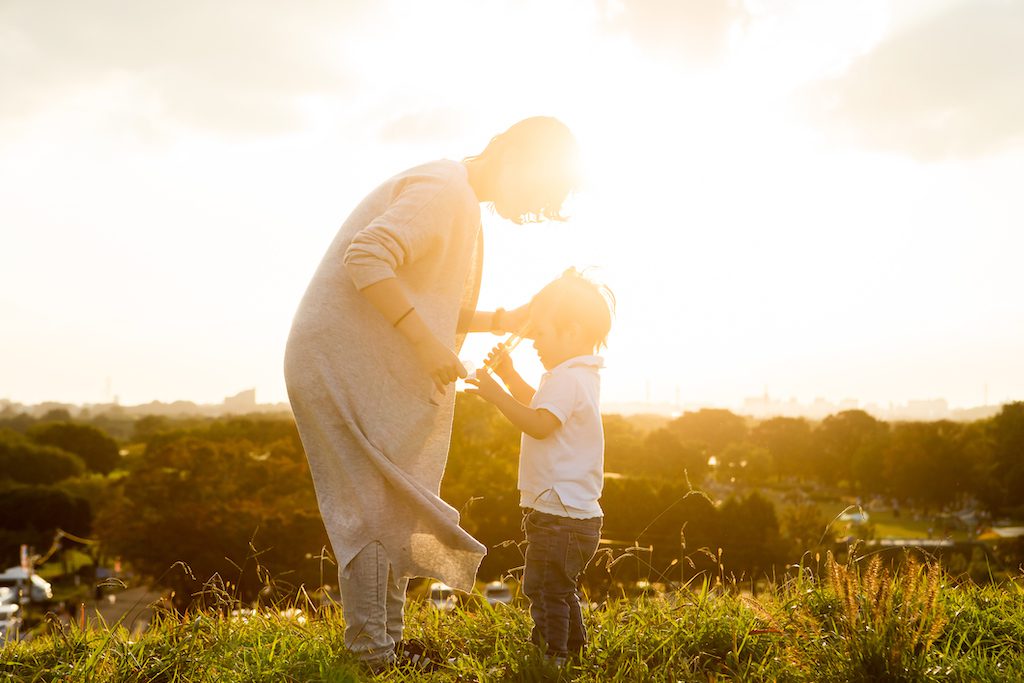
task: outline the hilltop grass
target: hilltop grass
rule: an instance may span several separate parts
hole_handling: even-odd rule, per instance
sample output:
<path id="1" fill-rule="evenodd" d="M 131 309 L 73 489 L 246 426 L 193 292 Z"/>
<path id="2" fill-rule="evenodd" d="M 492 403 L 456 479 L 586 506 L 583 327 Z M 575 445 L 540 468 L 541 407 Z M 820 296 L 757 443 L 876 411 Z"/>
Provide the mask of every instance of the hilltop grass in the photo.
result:
<path id="1" fill-rule="evenodd" d="M 877 557 L 846 565 L 828 560 L 818 578 L 805 571 L 754 599 L 724 586 L 696 585 L 664 596 L 609 601 L 586 613 L 592 642 L 584 659 L 558 671 L 528 646 L 529 620 L 523 605 L 488 607 L 482 603 L 446 614 L 413 601 L 407 607 L 407 634 L 458 660 L 451 669 L 430 674 L 393 670 L 374 676 L 348 655 L 343 644 L 343 620 L 336 606 L 320 610 L 315 614 L 272 610 L 242 618 L 224 616 L 224 610 L 206 609 L 180 616 L 161 612 L 149 629 L 135 640 L 118 625 L 102 630 L 65 627 L 31 642 L 9 644 L 0 651 L 0 680 L 85 682 L 90 681 L 318 681 L 334 683 L 369 680 L 408 681 L 798 681 L 991 681 L 1024 680 L 1024 591 L 1019 580 L 999 586 L 953 585 L 937 566 L 910 563 L 893 573 Z"/>

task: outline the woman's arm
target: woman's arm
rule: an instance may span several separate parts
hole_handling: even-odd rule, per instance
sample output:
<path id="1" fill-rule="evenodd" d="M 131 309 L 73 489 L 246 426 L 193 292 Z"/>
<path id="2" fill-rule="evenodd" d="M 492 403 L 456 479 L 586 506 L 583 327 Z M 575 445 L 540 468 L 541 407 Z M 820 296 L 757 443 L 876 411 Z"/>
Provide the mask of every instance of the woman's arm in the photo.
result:
<path id="1" fill-rule="evenodd" d="M 460 333 L 490 332 L 496 328 L 494 324 L 494 317 L 495 313 L 490 311 L 475 311 L 470 315 L 465 315 L 460 317 L 458 331 Z"/>
<path id="2" fill-rule="evenodd" d="M 426 324 L 416 310 L 396 278 L 385 278 L 359 290 L 362 295 L 411 343 L 421 365 L 429 375 L 440 392 L 444 393 L 446 385 L 467 374 L 456 354 L 438 339 Z"/>
<path id="3" fill-rule="evenodd" d="M 458 333 L 492 332 L 497 333 L 519 331 L 524 326 L 528 318 L 528 312 L 529 304 L 510 310 L 501 309 L 494 311 L 475 311 L 470 315 L 460 316 L 458 329 Z"/>
<path id="4" fill-rule="evenodd" d="M 414 308 L 396 276 L 401 267 L 428 256 L 437 247 L 446 243 L 452 216 L 452 194 L 459 190 L 454 173 L 420 177 L 404 185 L 398 197 L 392 200 L 387 209 L 354 235 L 344 254 L 343 261 L 348 274 L 357 290 L 412 344 L 420 363 L 443 394 L 445 386 L 466 373 L 453 350 L 440 341 Z"/>

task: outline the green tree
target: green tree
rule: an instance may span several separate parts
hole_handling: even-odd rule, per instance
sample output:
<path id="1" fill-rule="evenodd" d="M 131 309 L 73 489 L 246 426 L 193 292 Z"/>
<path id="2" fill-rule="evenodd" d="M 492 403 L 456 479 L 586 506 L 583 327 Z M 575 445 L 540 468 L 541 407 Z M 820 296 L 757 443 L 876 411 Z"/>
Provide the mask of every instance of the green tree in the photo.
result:
<path id="1" fill-rule="evenodd" d="M 819 506 L 813 503 L 802 503 L 784 507 L 781 513 L 780 525 L 787 549 L 787 561 L 796 562 L 806 553 L 829 547 L 835 537 Z"/>
<path id="2" fill-rule="evenodd" d="M 96 427 L 68 422 L 48 422 L 33 426 L 28 432 L 28 436 L 37 443 L 56 447 L 79 456 L 89 470 L 105 474 L 113 470 L 120 462 L 119 449 L 116 442 Z"/>
<path id="3" fill-rule="evenodd" d="M 717 456 L 730 444 L 744 441 L 748 433 L 745 419 L 725 409 L 701 409 L 695 412 L 686 412 L 667 426 L 684 443 L 702 443 L 707 447 L 709 456 Z"/>
<path id="4" fill-rule="evenodd" d="M 66 478 L 52 486 L 64 492 L 73 497 L 86 501 L 94 517 L 107 505 L 113 501 L 116 479 L 121 473 L 117 473 L 113 475 L 104 475 L 93 472 L 86 472 L 78 476 Z"/>
<path id="5" fill-rule="evenodd" d="M 78 456 L 55 447 L 37 444 L 10 430 L 0 430 L 0 477 L 27 484 L 52 484 L 67 478 L 79 475 L 84 471 L 84 464 Z"/>
<path id="6" fill-rule="evenodd" d="M 17 561 L 20 544 L 34 545 L 39 551 L 45 551 L 50 545 L 58 528 L 79 535 L 86 535 L 90 532 L 91 512 L 86 500 L 50 486 L 9 485 L 0 490 L 0 559 L 6 567 Z"/>
<path id="7" fill-rule="evenodd" d="M 236 583 L 239 598 L 251 601 L 261 589 L 263 576 L 254 571 L 257 562 L 278 580 L 293 584 L 320 585 L 320 563 L 315 559 L 323 547 L 330 548 L 317 508 L 313 486 L 294 424 L 287 420 L 268 425 L 259 421 L 234 420 L 214 423 L 206 429 L 151 441 L 143 454 L 128 461 L 128 473 L 118 480 L 111 495 L 114 500 L 97 514 L 96 531 L 108 553 L 126 557 L 141 574 L 158 579 L 175 591 L 177 606 L 184 607 L 198 586 L 181 571 L 169 571 L 176 562 L 185 562 L 200 581 L 216 575 Z M 329 582 L 336 569 L 330 566 L 323 578 Z M 254 559 L 250 540 L 260 555 Z"/>
<path id="8" fill-rule="evenodd" d="M 926 508 L 932 507 L 939 508 L 955 503 L 958 498 L 971 490 L 971 465 L 966 456 L 964 444 L 966 431 L 961 425 L 948 421 L 926 423 L 920 422 L 895 424 L 893 428 L 886 453 L 886 472 L 892 493 L 906 502 L 912 501 Z"/>
<path id="9" fill-rule="evenodd" d="M 686 479 L 695 485 L 703 480 L 708 468 L 704 445 L 699 443 L 683 443 L 675 432 L 663 427 L 649 432 L 635 448 L 638 449 L 633 459 L 633 465 L 627 470 L 630 475 L 656 477 L 671 479 Z"/>
<path id="10" fill-rule="evenodd" d="M 29 414 L 23 412 L 19 413 L 15 413 L 9 406 L 0 415 L 0 431 L 9 430 L 23 434 L 33 425 L 38 421 Z"/>
<path id="11" fill-rule="evenodd" d="M 989 445 L 987 457 L 985 482 L 982 491 L 982 495 L 986 503 L 993 509 L 1001 512 L 1024 511 L 1024 402 L 1014 402 L 1003 406 L 998 414 L 989 420 L 985 426 Z"/>
<path id="12" fill-rule="evenodd" d="M 884 492 L 886 488 L 884 472 L 884 452 L 888 435 L 888 424 L 878 420 L 862 410 L 848 410 L 826 417 L 815 433 L 818 444 L 818 456 L 815 461 L 816 474 L 823 482 L 835 484 L 845 480 L 855 493 L 865 495 Z"/>
<path id="13" fill-rule="evenodd" d="M 172 430 L 171 421 L 166 416 L 156 415 L 148 415 L 138 419 L 134 424 L 132 438 L 136 441 L 145 441 L 154 435 Z"/>
<path id="14" fill-rule="evenodd" d="M 755 491 L 741 499 L 730 498 L 724 502 L 719 510 L 719 530 L 722 552 L 722 561 L 726 570 L 735 576 L 758 577 L 771 571 L 784 557 L 778 520 L 772 503 Z"/>
<path id="15" fill-rule="evenodd" d="M 766 449 L 749 442 L 734 442 L 725 448 L 720 455 L 718 465 L 718 478 L 724 482 L 738 482 L 748 484 L 760 484 L 768 480 L 775 473 L 770 452 Z"/>
<path id="16" fill-rule="evenodd" d="M 607 472 L 618 473 L 635 472 L 637 468 L 637 459 L 642 451 L 643 435 L 634 424 L 622 415 L 612 414 L 602 416 L 605 442 L 605 468 Z"/>
<path id="17" fill-rule="evenodd" d="M 42 416 L 41 421 L 48 422 L 70 422 L 72 419 L 70 412 L 66 409 L 62 408 L 56 408 L 48 411 Z"/>
<path id="18" fill-rule="evenodd" d="M 711 566 L 700 549 L 709 549 L 713 554 L 718 546 L 717 510 L 705 495 L 692 489 L 683 480 L 667 481 L 651 478 L 617 477 L 606 480 L 601 504 L 605 514 L 602 537 L 610 542 L 614 552 L 621 553 L 623 549 L 634 544 L 641 547 L 653 546 L 653 553 L 641 556 L 637 563 L 625 563 L 635 568 L 639 565 L 639 574 L 627 578 L 661 579 L 670 567 L 682 561 L 686 565 L 677 569 L 690 577 L 694 572 L 711 570 Z M 680 557 L 681 552 L 687 553 L 688 561 Z"/>
<path id="19" fill-rule="evenodd" d="M 775 470 L 781 477 L 795 477 L 802 481 L 812 474 L 813 436 L 810 424 L 804 418 L 776 417 L 761 422 L 755 426 L 751 433 L 751 441 L 769 451 L 773 458 Z"/>

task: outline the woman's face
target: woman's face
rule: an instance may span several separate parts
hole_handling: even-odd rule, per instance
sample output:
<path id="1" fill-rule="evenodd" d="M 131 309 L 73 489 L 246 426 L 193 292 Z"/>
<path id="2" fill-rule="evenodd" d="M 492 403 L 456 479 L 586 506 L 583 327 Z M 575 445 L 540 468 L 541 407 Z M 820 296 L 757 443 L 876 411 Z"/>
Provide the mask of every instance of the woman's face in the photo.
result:
<path id="1" fill-rule="evenodd" d="M 528 216 L 541 214 L 545 209 L 549 211 L 558 209 L 568 194 L 563 174 L 551 168 L 534 164 L 506 163 L 501 164 L 497 175 L 494 205 L 496 212 L 504 218 L 515 221 Z"/>

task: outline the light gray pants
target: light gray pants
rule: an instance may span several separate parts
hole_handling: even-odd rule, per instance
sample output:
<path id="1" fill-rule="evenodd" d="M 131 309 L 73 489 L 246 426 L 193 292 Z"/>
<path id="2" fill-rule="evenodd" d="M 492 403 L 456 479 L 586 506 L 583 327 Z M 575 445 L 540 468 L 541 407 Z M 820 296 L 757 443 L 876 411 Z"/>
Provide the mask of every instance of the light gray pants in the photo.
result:
<path id="1" fill-rule="evenodd" d="M 388 662 L 395 658 L 395 646 L 402 638 L 404 627 L 404 604 L 408 579 L 402 579 L 396 584 L 393 579 L 391 568 L 383 547 L 379 542 L 373 541 L 363 548 L 352 560 L 348 566 L 348 577 L 341 577 L 345 568 L 339 569 L 339 583 L 343 614 L 346 622 L 345 639 L 346 647 L 360 659 L 369 662 Z"/>

